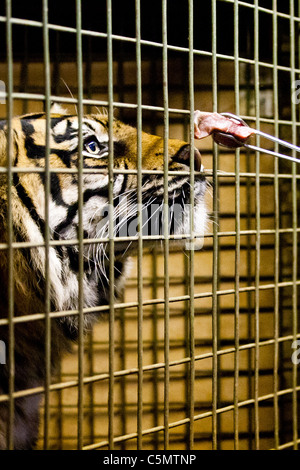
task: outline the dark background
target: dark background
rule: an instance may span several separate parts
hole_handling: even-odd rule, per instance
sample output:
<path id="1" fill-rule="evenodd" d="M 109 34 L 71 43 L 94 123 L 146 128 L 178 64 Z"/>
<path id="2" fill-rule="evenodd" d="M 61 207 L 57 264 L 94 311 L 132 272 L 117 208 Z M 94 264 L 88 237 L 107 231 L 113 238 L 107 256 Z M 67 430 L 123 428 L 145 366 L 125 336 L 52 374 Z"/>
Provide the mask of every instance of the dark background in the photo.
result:
<path id="1" fill-rule="evenodd" d="M 23 58 L 25 44 L 29 60 L 41 60 L 43 53 L 42 28 L 19 25 L 13 25 L 13 50 L 15 59 Z M 188 0 L 168 0 L 168 44 L 188 47 Z M 211 51 L 212 47 L 211 27 L 212 19 L 212 0 L 194 0 L 194 48 L 200 50 Z M 217 47 L 219 54 L 233 54 L 234 4 L 225 2 L 217 1 Z M 141 5 L 141 31 L 142 39 L 158 42 L 162 42 L 162 30 L 161 26 L 162 8 L 162 0 L 142 0 Z M 135 0 L 112 0 L 112 13 L 113 33 L 130 37 L 135 37 Z M 85 0 L 82 3 L 82 28 L 106 33 L 106 0 L 97 1 Z M 240 56 L 253 56 L 254 46 L 254 8 L 239 6 L 239 22 Z M 49 23 L 67 26 L 76 27 L 76 0 L 49 0 Z M 59 50 L 60 56 L 65 59 L 74 55 L 76 50 L 76 35 L 71 33 L 57 33 L 50 30 L 50 50 L 53 54 Z M 266 60 L 272 58 L 272 15 L 259 12 L 260 34 L 259 51 L 261 60 Z M 24 19 L 42 21 L 42 0 L 33 0 L 29 2 L 12 0 L 12 16 Z M 88 48 L 94 59 L 102 59 L 106 54 L 106 39 L 92 38 Z M 114 54 L 118 54 L 120 47 L 122 47 L 122 53 L 135 54 L 135 45 L 114 40 Z M 281 35 L 289 35 L 289 21 L 281 18 L 278 23 Z M 289 13 L 289 0 L 278 0 L 278 12 Z M 158 52 L 156 48 L 144 46 L 142 52 L 144 56 L 149 56 Z M 5 25 L 3 21 L 0 25 L 0 36 L 1 44 L 5 45 Z M 272 9 L 272 0 L 259 0 L 259 6 Z M 0 4 L 0 15 L 5 16 L 5 3 L 3 0 Z M 5 47 L 0 47 L 0 59 L 4 59 L 6 52 Z M 83 52 L 87 49 L 87 37 L 83 36 Z M 295 14 L 298 15 L 297 6 L 295 0 Z M 248 4 L 254 4 L 254 0 L 248 0 Z"/>

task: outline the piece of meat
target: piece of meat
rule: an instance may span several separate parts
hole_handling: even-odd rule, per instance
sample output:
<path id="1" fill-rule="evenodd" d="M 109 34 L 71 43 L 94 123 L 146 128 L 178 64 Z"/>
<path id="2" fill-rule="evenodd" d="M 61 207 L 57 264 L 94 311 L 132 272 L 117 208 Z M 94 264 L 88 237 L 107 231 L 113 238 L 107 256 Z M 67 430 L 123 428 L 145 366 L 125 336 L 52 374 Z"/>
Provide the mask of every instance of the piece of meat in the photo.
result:
<path id="1" fill-rule="evenodd" d="M 201 112 L 198 110 L 194 112 L 194 135 L 195 139 L 201 139 L 213 134 L 215 141 L 220 144 L 230 147 L 235 147 L 242 146 L 255 131 L 255 130 L 246 125 L 242 122 L 231 117 L 227 117 L 217 113 Z M 231 138 L 233 135 L 234 139 Z"/>

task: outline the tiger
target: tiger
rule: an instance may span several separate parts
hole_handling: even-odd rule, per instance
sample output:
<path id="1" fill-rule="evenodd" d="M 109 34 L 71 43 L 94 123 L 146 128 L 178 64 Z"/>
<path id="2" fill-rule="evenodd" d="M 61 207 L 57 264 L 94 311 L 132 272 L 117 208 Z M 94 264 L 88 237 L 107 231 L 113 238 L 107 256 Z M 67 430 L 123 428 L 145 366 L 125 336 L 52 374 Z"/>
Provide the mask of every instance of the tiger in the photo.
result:
<path id="1" fill-rule="evenodd" d="M 83 321 L 84 334 L 88 334 L 101 315 L 93 311 L 93 307 L 109 305 L 110 295 L 108 243 L 103 240 L 109 235 L 109 222 L 115 221 L 113 232 L 115 237 L 121 237 L 123 228 L 130 222 L 137 228 L 132 233 L 137 234 L 140 227 L 135 221 L 138 216 L 138 187 L 140 191 L 143 208 L 155 203 L 159 209 L 163 208 L 165 189 L 164 176 L 165 138 L 142 131 L 139 135 L 134 125 L 126 124 L 114 117 L 110 120 L 107 113 L 85 114 L 81 118 L 54 104 L 48 117 L 44 112 L 13 117 L 10 124 L 11 146 L 11 196 L 8 202 L 8 174 L 4 170 L 0 174 L 0 244 L 7 247 L 9 239 L 9 201 L 11 210 L 12 240 L 20 245 L 13 249 L 13 317 L 45 313 L 46 266 L 45 229 L 48 234 L 48 288 L 51 313 L 79 309 L 79 284 L 80 252 L 82 256 L 82 279 L 83 307 L 88 309 Z M 190 232 L 190 215 L 186 208 L 190 204 L 191 190 L 189 170 L 193 158 L 195 171 L 193 216 L 195 233 L 204 233 L 208 215 L 205 202 L 206 182 L 199 150 L 191 148 L 187 142 L 177 139 L 167 139 L 167 157 L 168 161 L 167 204 L 169 208 L 179 204 L 181 219 L 169 230 L 177 244 L 181 234 Z M 14 392 L 45 386 L 45 348 L 46 328 L 45 321 L 40 314 L 39 319 L 25 322 L 19 321 L 14 324 Z M 42 393 L 14 398 L 13 449 L 35 449 L 37 444 L 39 429 L 39 411 Z M 62 356 L 69 351 L 78 338 L 79 324 L 78 315 L 65 315 L 51 319 L 51 374 L 55 373 Z M 126 242 L 126 236 L 114 243 L 114 295 L 117 300 L 124 288 L 131 258 L 137 251 L 138 243 L 133 235 Z M 1 248 L 0 253 L 0 320 L 8 317 L 9 299 L 8 268 L 9 262 L 8 249 Z M 7 449 L 9 412 L 8 400 L 0 401 L 0 449 Z M 0 168 L 8 168 L 8 122 L 4 120 L 0 122 Z M 0 364 L 0 396 L 9 393 L 9 346 L 5 364 Z M 8 346 L 10 336 L 8 323 L 0 322 L 0 340 Z M 78 244 L 67 243 L 71 240 L 78 240 L 80 229 L 85 240 L 101 240 L 90 244 L 84 243 L 81 252 Z M 48 214 L 46 218 L 46 157 L 50 170 L 49 175 Z M 141 183 L 138 183 L 138 140 L 140 134 L 140 157 L 142 170 Z M 145 249 L 155 245 L 155 236 L 142 244 Z M 109 170 L 110 152 L 113 157 L 113 178 Z M 82 181 L 81 206 L 78 194 L 79 177 Z M 81 157 L 82 173 L 77 172 Z M 150 235 L 162 234 L 161 228 Z M 46 143 L 47 125 L 49 129 L 47 148 Z M 113 203 L 109 217 L 109 201 Z"/>

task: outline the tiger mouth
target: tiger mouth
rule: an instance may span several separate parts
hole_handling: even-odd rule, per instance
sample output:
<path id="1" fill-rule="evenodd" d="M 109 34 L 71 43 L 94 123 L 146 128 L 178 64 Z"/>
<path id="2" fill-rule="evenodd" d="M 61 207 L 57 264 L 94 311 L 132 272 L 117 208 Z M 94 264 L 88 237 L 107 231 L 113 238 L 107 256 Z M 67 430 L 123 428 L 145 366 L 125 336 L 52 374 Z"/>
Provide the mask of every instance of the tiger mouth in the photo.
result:
<path id="1" fill-rule="evenodd" d="M 168 235 L 172 235 L 182 233 L 188 229 L 190 217 L 192 210 L 197 215 L 198 205 L 202 206 L 206 187 L 205 176 L 198 176 L 195 180 L 193 198 L 191 194 L 191 187 L 189 177 L 183 177 L 181 176 L 168 187 L 168 199 L 166 204 L 164 197 L 164 187 L 160 186 L 155 192 L 151 191 L 144 191 L 142 194 L 142 203 L 139 209 L 135 192 L 134 199 L 123 197 L 116 203 L 114 210 L 114 232 L 116 237 L 135 237 L 142 233 L 142 236 L 153 236 L 164 235 L 167 229 Z"/>

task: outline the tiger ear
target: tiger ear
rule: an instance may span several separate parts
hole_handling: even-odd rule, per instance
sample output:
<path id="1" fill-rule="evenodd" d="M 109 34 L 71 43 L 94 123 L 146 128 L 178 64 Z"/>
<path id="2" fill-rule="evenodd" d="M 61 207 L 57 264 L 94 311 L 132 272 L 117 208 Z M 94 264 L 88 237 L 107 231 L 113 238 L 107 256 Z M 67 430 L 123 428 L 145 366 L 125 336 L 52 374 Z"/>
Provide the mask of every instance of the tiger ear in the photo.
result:
<path id="1" fill-rule="evenodd" d="M 64 115 L 68 114 L 68 111 L 61 106 L 60 104 L 54 102 L 51 104 L 50 113 L 53 114 L 59 114 Z"/>

